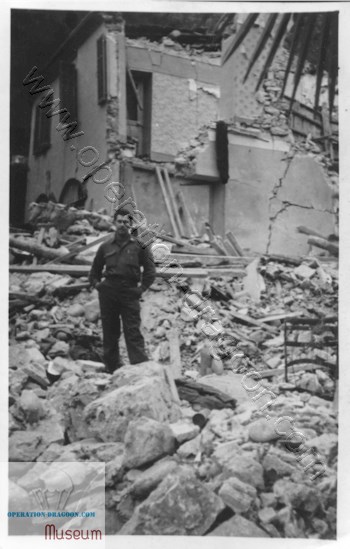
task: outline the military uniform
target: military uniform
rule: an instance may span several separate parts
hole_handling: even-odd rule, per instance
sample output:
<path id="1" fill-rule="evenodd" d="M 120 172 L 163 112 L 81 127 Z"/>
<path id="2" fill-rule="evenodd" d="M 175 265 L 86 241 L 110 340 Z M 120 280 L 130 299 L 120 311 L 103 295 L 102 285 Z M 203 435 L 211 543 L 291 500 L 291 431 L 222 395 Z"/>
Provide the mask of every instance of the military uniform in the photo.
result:
<path id="1" fill-rule="evenodd" d="M 100 304 L 103 334 L 104 361 L 108 371 L 112 372 L 121 365 L 119 350 L 119 340 L 121 331 L 120 324 L 120 317 L 122 320 L 125 340 L 131 365 L 149 360 L 145 351 L 144 339 L 140 331 L 140 298 L 143 292 L 150 287 L 155 278 L 155 267 L 151 251 L 141 245 L 137 239 L 129 235 L 127 239 L 121 241 L 116 237 L 102 244 L 96 254 L 89 276 L 90 283 L 98 290 Z M 105 267 L 105 279 L 100 283 L 102 272 Z"/>

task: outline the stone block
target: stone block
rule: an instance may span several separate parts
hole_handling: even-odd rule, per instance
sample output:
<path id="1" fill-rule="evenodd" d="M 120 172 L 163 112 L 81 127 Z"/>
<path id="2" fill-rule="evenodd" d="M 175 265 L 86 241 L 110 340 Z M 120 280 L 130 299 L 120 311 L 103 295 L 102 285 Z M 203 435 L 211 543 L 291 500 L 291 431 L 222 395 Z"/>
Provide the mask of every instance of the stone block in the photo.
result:
<path id="1" fill-rule="evenodd" d="M 200 430 L 199 427 L 191 423 L 183 421 L 178 422 L 170 424 L 169 427 L 171 428 L 172 432 L 178 443 L 182 443 L 186 441 L 190 440 L 194 438 L 198 435 Z"/>
<path id="2" fill-rule="evenodd" d="M 18 402 L 19 409 L 23 412 L 26 421 L 31 424 L 38 422 L 41 418 L 45 416 L 45 411 L 42 402 L 34 392 L 30 390 L 23 390 Z"/>
<path id="3" fill-rule="evenodd" d="M 143 365 L 137 368 L 133 367 L 123 367 L 114 374 L 112 383 L 120 386 L 88 405 L 84 413 L 84 420 L 91 434 L 105 441 L 123 441 L 129 422 L 134 419 L 144 416 L 160 422 L 170 423 L 179 419 L 181 413 L 179 405 L 173 402 L 170 388 L 165 379 L 163 368 L 159 365 L 159 374 L 147 376 L 147 368 L 143 369 Z"/>
<path id="4" fill-rule="evenodd" d="M 255 488 L 248 484 L 240 481 L 239 479 L 233 477 L 226 480 L 221 487 L 219 491 L 219 495 L 227 506 L 228 505 L 234 512 L 239 514 L 247 512 L 251 506 L 257 495 L 257 492 Z"/>
<path id="5" fill-rule="evenodd" d="M 130 489 L 130 493 L 135 497 L 139 498 L 143 498 L 149 495 L 163 480 L 166 476 L 174 471 L 178 467 L 178 463 L 174 460 L 169 459 L 165 459 L 157 462 L 149 468 L 142 472 L 140 474 L 134 482 Z"/>
<path id="6" fill-rule="evenodd" d="M 242 481 L 247 483 L 257 488 L 264 488 L 263 469 L 260 463 L 247 454 L 248 453 L 241 450 L 237 443 L 232 442 L 219 445 L 214 452 L 213 456 L 228 474 L 238 478 Z"/>
<path id="7" fill-rule="evenodd" d="M 174 473 L 170 473 L 142 504 L 138 506 L 130 520 L 124 526 L 118 534 L 125 535 L 187 535 L 202 536 L 211 527 L 219 513 L 225 508 L 221 499 L 196 478 L 192 470 L 188 467 L 180 467 Z"/>
<path id="8" fill-rule="evenodd" d="M 256 525 L 254 522 L 250 521 L 239 515 L 235 515 L 234 517 L 223 523 L 213 530 L 209 535 L 210 536 L 242 537 L 269 537 L 267 533 Z"/>
<path id="9" fill-rule="evenodd" d="M 138 467 L 168 454 L 172 454 L 175 449 L 175 439 L 171 430 L 168 426 L 147 417 L 140 417 L 130 422 L 127 429 L 124 441 L 125 445 L 124 459 L 123 462 L 124 466 L 128 468 Z"/>

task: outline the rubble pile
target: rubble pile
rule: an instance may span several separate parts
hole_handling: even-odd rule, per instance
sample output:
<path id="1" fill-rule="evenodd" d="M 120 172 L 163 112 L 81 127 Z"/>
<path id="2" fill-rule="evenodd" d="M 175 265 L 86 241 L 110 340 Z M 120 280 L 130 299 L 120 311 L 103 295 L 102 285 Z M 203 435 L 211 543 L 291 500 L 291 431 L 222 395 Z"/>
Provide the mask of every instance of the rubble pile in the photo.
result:
<path id="1" fill-rule="evenodd" d="M 338 280 L 336 260 L 298 259 L 265 256 L 251 262 L 243 276 L 218 275 L 199 279 L 183 276 L 184 281 L 173 284 L 159 278 L 142 298 L 142 328 L 152 361 L 136 366 L 125 365 L 112 375 L 105 373 L 101 358 L 101 322 L 96 291 L 84 286 L 85 278 L 74 281 L 70 276 L 45 273 L 13 273 L 10 277 L 10 292 L 22 296 L 10 314 L 10 461 L 102 461 L 106 463 L 106 529 L 108 534 L 197 535 L 334 539 L 336 525 L 337 408 L 334 401 L 337 379 L 337 349 L 333 345 L 336 319 L 330 329 L 321 320 L 336 317 Z M 299 317 L 317 320 L 313 329 L 291 333 L 291 339 L 303 345 L 285 349 L 285 321 Z M 227 338 L 227 347 L 220 346 L 216 360 L 207 357 L 212 344 L 203 326 L 209 322 L 221 327 Z M 212 309 L 209 318 L 186 305 L 186 292 L 194 287 Z M 285 417 L 292 418 L 294 432 L 303 433 L 303 456 L 297 453 L 300 442 L 291 437 L 291 423 L 286 426 Z M 288 368 L 288 382 L 285 378 L 285 359 L 306 361 Z M 307 466 L 315 452 L 322 463 Z M 71 293 L 64 293 L 69 286 L 77 286 Z M 122 358 L 127 362 L 122 340 Z"/>

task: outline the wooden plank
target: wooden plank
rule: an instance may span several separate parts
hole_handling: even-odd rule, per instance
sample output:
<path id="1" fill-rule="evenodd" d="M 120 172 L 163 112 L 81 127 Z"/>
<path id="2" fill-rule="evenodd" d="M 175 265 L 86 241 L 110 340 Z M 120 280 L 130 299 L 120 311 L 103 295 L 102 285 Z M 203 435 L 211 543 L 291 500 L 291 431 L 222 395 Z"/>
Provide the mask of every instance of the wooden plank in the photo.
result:
<path id="1" fill-rule="evenodd" d="M 306 234 L 306 235 L 319 237 L 324 239 L 326 238 L 324 235 L 317 231 L 304 226 L 298 226 L 297 229 L 298 232 L 302 234 Z"/>
<path id="2" fill-rule="evenodd" d="M 175 218 L 179 231 L 179 233 L 183 236 L 185 236 L 185 232 L 182 221 L 179 214 L 175 197 L 171 181 L 170 180 L 168 170 L 165 168 L 163 168 L 163 172 L 166 185 L 167 186 L 171 204 L 172 205 Z"/>
<path id="3" fill-rule="evenodd" d="M 226 249 L 222 238 L 220 235 L 215 235 L 214 239 L 211 243 L 211 244 L 214 248 L 214 242 L 217 246 L 217 248 L 218 252 L 224 255 L 229 255 L 229 254 Z M 221 253 L 220 251 L 221 249 Z"/>
<path id="4" fill-rule="evenodd" d="M 178 259 L 187 260 L 193 260 L 198 259 L 202 261 L 208 260 L 217 261 L 222 261 L 229 262 L 233 264 L 241 265 L 245 265 L 252 261 L 253 257 L 245 257 L 226 255 L 202 254 L 198 257 L 199 254 L 187 253 L 178 253 L 172 251 L 170 256 Z"/>
<path id="5" fill-rule="evenodd" d="M 164 183 L 161 172 L 159 167 L 157 165 L 156 170 L 156 172 L 161 189 L 167 210 L 170 220 L 173 231 L 176 238 L 180 238 L 180 236 L 172 210 L 170 201 L 166 191 L 165 183 Z"/>
<path id="6" fill-rule="evenodd" d="M 178 194 L 180 201 L 182 207 L 185 215 L 190 233 L 191 236 L 197 236 L 198 232 L 196 226 L 186 202 L 182 191 L 181 188 L 178 190 Z"/>
<path id="7" fill-rule="evenodd" d="M 166 365 L 164 365 L 164 372 L 166 380 L 169 386 L 173 401 L 176 403 L 180 405 L 181 402 L 180 399 L 175 382 L 173 377 L 171 368 L 170 368 Z"/>
<path id="8" fill-rule="evenodd" d="M 243 251 L 240 246 L 237 240 L 231 231 L 227 231 L 229 232 L 226 232 L 226 237 L 230 242 L 235 249 L 236 249 L 237 253 L 239 256 L 243 256 L 244 255 Z"/>
<path id="9" fill-rule="evenodd" d="M 101 237 L 92 242 L 81 247 L 77 250 L 74 250 L 60 257 L 61 258 L 54 259 L 47 263 L 47 265 L 54 263 L 56 263 L 55 264 L 64 262 L 71 259 L 77 255 L 78 254 L 92 247 L 105 241 L 109 238 L 112 239 L 113 235 L 112 233 L 108 233 L 108 234 Z"/>
<path id="10" fill-rule="evenodd" d="M 196 255 L 207 255 L 218 256 L 218 252 L 215 249 L 207 247 L 206 248 L 193 245 L 185 243 L 183 243 L 180 249 L 176 247 L 173 247 L 172 250 L 175 253 L 183 253 L 188 254 L 190 253 Z M 222 255 L 224 254 L 219 254 Z"/>
<path id="11" fill-rule="evenodd" d="M 182 374 L 182 366 L 180 348 L 179 336 L 177 328 L 173 327 L 169 332 L 168 337 L 170 353 L 171 370 L 173 375 L 173 379 L 179 379 Z"/>
<path id="12" fill-rule="evenodd" d="M 236 250 L 229 240 L 226 237 L 223 241 L 224 247 L 225 245 L 225 250 L 227 251 L 227 255 L 235 256 L 239 257 Z"/>
<path id="13" fill-rule="evenodd" d="M 302 312 L 298 311 L 300 312 L 293 312 L 268 316 L 259 319 L 259 320 L 266 323 L 272 322 L 280 320 L 286 320 L 288 319 L 302 316 Z"/>
<path id="14" fill-rule="evenodd" d="M 337 244 L 330 242 L 327 240 L 323 238 L 315 237 L 310 237 L 307 242 L 309 244 L 326 250 L 333 255 L 337 257 L 339 253 L 339 247 Z"/>
<path id="15" fill-rule="evenodd" d="M 19 265 L 11 265 L 9 268 L 10 272 L 22 272 L 26 273 L 41 272 L 49 272 L 61 274 L 67 274 L 73 276 L 87 276 L 91 269 L 91 265 L 69 265 L 51 264 L 49 265 L 46 264 L 42 265 L 31 265 L 27 266 Z M 208 277 L 208 269 L 192 268 L 184 269 L 183 274 L 180 273 L 178 268 L 162 268 L 165 270 L 157 269 L 156 276 L 162 278 L 169 278 L 178 274 L 184 277 Z"/>
<path id="16" fill-rule="evenodd" d="M 236 320 L 264 329 L 270 332 L 275 334 L 277 330 L 267 324 L 256 319 L 251 318 L 250 316 L 241 314 L 235 311 L 230 310 L 230 316 L 235 320 Z"/>
<path id="17" fill-rule="evenodd" d="M 39 257 L 51 260 L 66 255 L 65 250 L 59 249 L 61 248 L 56 249 L 50 248 L 43 245 L 38 244 L 35 239 L 29 239 L 15 238 L 10 236 L 9 240 L 9 244 L 15 248 L 26 251 L 38 257 Z M 79 258 L 79 264 L 89 264 L 88 260 L 84 258 Z"/>

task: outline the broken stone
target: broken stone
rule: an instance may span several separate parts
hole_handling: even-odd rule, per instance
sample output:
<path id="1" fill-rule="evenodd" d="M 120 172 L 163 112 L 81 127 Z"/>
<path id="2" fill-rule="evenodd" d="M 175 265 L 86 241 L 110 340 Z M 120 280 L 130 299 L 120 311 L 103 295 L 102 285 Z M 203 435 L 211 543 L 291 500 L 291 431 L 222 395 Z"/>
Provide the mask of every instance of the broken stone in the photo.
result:
<path id="1" fill-rule="evenodd" d="M 27 347 L 27 353 L 28 361 L 31 362 L 41 364 L 45 364 L 46 360 L 42 353 L 40 351 L 36 346 L 30 346 L 32 347 Z"/>
<path id="2" fill-rule="evenodd" d="M 124 466 L 130 468 L 139 466 L 152 461 L 165 455 L 173 453 L 175 449 L 175 440 L 172 431 L 168 426 L 146 417 L 141 417 L 130 422 L 127 429 L 124 441 L 125 445 L 124 460 Z"/>
<path id="3" fill-rule="evenodd" d="M 40 454 L 44 451 L 45 447 L 42 437 L 39 433 L 28 431 L 16 431 L 9 437 L 9 461 L 30 462 L 35 461 Z"/>
<path id="4" fill-rule="evenodd" d="M 156 463 L 141 473 L 130 488 L 130 493 L 135 497 L 140 498 L 144 498 L 148 496 L 163 480 L 168 474 L 173 472 L 178 466 L 178 463 L 174 460 L 166 459 Z"/>
<path id="5" fill-rule="evenodd" d="M 54 278 L 54 275 L 48 272 L 40 272 L 36 273 L 33 273 L 29 275 L 25 282 L 23 282 L 22 287 L 27 293 L 31 295 L 35 295 L 41 292 L 49 281 Z"/>
<path id="6" fill-rule="evenodd" d="M 153 375 L 147 376 L 147 369 L 143 370 L 143 364 L 136 368 L 131 366 L 120 368 L 113 377 L 113 384 L 120 384 L 121 386 L 89 404 L 84 412 L 84 418 L 91 434 L 105 441 L 123 441 L 128 425 L 131 420 L 142 416 L 150 418 L 160 422 L 178 421 L 181 412 L 178 404 L 174 403 L 170 389 L 165 379 L 163 368 L 159 365 L 160 376 L 155 374 L 156 369 L 153 368 Z"/>
<path id="7" fill-rule="evenodd" d="M 60 288 L 69 284 L 71 280 L 72 280 L 70 276 L 65 276 L 55 275 L 53 276 L 55 277 L 50 280 L 49 284 L 46 284 L 45 290 L 49 293 L 53 293 L 56 289 Z"/>
<path id="8" fill-rule="evenodd" d="M 119 532 L 120 535 L 194 535 L 201 536 L 208 530 L 224 507 L 222 500 L 217 495 L 206 488 L 204 484 L 197 480 L 192 470 L 187 467 L 179 467 L 175 473 L 169 474 L 144 502 L 137 507 L 132 517 Z"/>
<path id="9" fill-rule="evenodd" d="M 306 445 L 311 448 L 316 448 L 317 452 L 326 458 L 329 463 L 337 455 L 338 443 L 338 435 L 330 433 L 325 433 L 321 435 L 306 442 Z"/>
<path id="10" fill-rule="evenodd" d="M 293 270 L 294 274 L 300 278 L 309 280 L 311 278 L 315 275 L 316 271 L 315 269 L 312 269 L 306 265 L 302 264 L 301 264 Z"/>
<path id="11" fill-rule="evenodd" d="M 275 127 L 271 127 L 270 131 L 272 135 L 281 136 L 281 137 L 286 136 L 289 134 L 289 128 L 287 127 L 283 128 L 278 126 L 273 126 Z"/>
<path id="12" fill-rule="evenodd" d="M 50 349 L 48 353 L 50 357 L 54 357 L 58 356 L 65 357 L 69 355 L 69 352 L 70 348 L 68 343 L 64 341 L 56 341 L 56 342 Z"/>
<path id="13" fill-rule="evenodd" d="M 269 537 L 267 533 L 251 521 L 248 520 L 240 515 L 236 514 L 234 517 L 223 523 L 213 530 L 207 535 L 212 536 L 240 537 Z"/>
<path id="14" fill-rule="evenodd" d="M 177 454 L 182 457 L 185 457 L 196 456 L 199 452 L 201 448 L 201 436 L 197 436 L 197 437 L 191 440 L 186 442 L 179 447 L 177 451 Z"/>
<path id="15" fill-rule="evenodd" d="M 28 390 L 24 390 L 22 393 L 18 402 L 19 408 L 23 413 L 27 422 L 31 424 L 37 422 L 40 418 L 44 417 L 45 413 L 43 405 L 41 401 L 36 394 L 32 391 Z"/>
<path id="16" fill-rule="evenodd" d="M 15 369 L 17 370 L 10 369 L 9 374 L 9 389 L 10 393 L 19 395 L 26 384 L 28 380 L 28 376 L 26 372 L 21 368 L 19 369 Z"/>
<path id="17" fill-rule="evenodd" d="M 276 495 L 272 492 L 262 492 L 260 495 L 260 497 L 262 504 L 264 507 L 268 507 L 270 506 L 272 507 L 276 505 L 277 504 L 277 500 Z"/>
<path id="18" fill-rule="evenodd" d="M 249 426 L 249 438 L 255 442 L 268 442 L 280 438 L 280 435 L 276 431 L 274 423 L 264 418 L 260 418 L 260 419 L 256 421 Z"/>
<path id="19" fill-rule="evenodd" d="M 46 371 L 44 365 L 40 363 L 30 363 L 23 368 L 23 369 L 27 376 L 40 385 L 41 387 L 46 388 L 49 384 L 49 382 L 47 378 Z"/>
<path id="20" fill-rule="evenodd" d="M 259 509 L 258 516 L 259 518 L 262 523 L 268 523 L 276 519 L 277 514 L 275 510 L 271 507 L 266 507 L 260 510 Z"/>
<path id="21" fill-rule="evenodd" d="M 77 303 L 76 303 L 72 305 L 67 309 L 67 314 L 72 317 L 76 317 L 83 316 L 85 312 L 84 308 L 81 304 Z"/>
<path id="22" fill-rule="evenodd" d="M 244 438 L 244 431 L 237 417 L 233 415 L 233 411 L 228 409 L 224 409 L 222 410 L 212 410 L 209 417 L 209 421 L 207 426 L 214 434 L 227 440 L 230 439 L 239 439 Z"/>
<path id="23" fill-rule="evenodd" d="M 322 387 L 320 383 L 316 374 L 310 373 L 304 373 L 298 383 L 298 387 L 305 389 L 313 393 L 323 392 L 322 391 Z"/>
<path id="24" fill-rule="evenodd" d="M 105 367 L 105 366 L 102 362 L 98 362 L 89 360 L 80 360 L 76 361 L 76 363 L 79 368 L 85 372 L 99 372 L 104 371 Z"/>
<path id="25" fill-rule="evenodd" d="M 263 473 L 263 468 L 259 463 L 245 452 L 243 452 L 237 444 L 233 442 L 218 445 L 214 452 L 213 457 L 225 470 L 233 476 L 238 478 L 243 482 L 247 483 L 257 488 L 261 488 L 264 486 Z"/>
<path id="26" fill-rule="evenodd" d="M 100 311 L 99 302 L 98 298 L 84 304 L 85 314 L 85 318 L 90 322 L 96 322 L 100 316 Z"/>
<path id="27" fill-rule="evenodd" d="M 292 475 L 294 473 L 295 467 L 281 459 L 277 456 L 273 454 L 269 453 L 263 458 L 262 465 L 270 481 L 274 481 L 278 478 L 288 475 Z"/>
<path id="28" fill-rule="evenodd" d="M 36 342 L 40 342 L 46 340 L 50 337 L 50 332 L 49 328 L 44 328 L 44 329 L 36 331 L 32 336 L 33 338 Z"/>
<path id="29" fill-rule="evenodd" d="M 172 430 L 173 434 L 177 441 L 180 444 L 186 441 L 195 438 L 199 434 L 200 430 L 198 426 L 188 422 L 180 421 L 182 422 L 173 423 L 169 425 L 170 429 Z"/>
<path id="30" fill-rule="evenodd" d="M 125 469 L 123 462 L 123 456 L 122 454 L 115 457 L 110 461 L 106 463 L 105 470 L 105 481 L 106 487 L 111 487 L 122 480 Z"/>
<path id="31" fill-rule="evenodd" d="M 235 513 L 244 513 L 248 511 L 257 495 L 256 489 L 250 485 L 239 480 L 239 479 L 232 477 L 225 481 L 219 491 L 219 495 L 227 506 L 228 505 Z"/>

